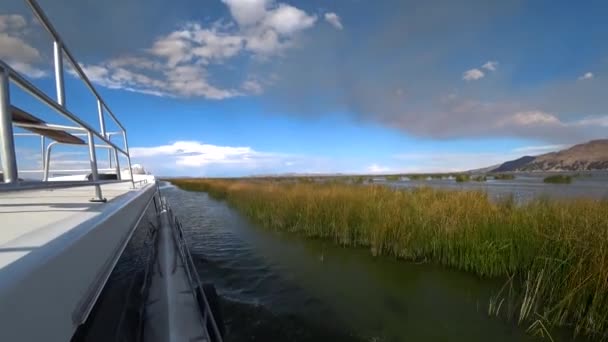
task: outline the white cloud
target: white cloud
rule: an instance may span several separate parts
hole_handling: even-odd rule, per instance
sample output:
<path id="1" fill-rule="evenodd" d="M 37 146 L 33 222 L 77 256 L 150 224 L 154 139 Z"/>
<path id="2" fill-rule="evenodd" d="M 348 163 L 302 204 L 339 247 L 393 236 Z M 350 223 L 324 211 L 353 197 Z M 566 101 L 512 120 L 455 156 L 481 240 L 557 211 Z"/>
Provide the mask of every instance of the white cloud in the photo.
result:
<path id="1" fill-rule="evenodd" d="M 17 30 L 25 28 L 26 24 L 26 20 L 23 16 L 14 14 L 9 14 L 7 15 L 0 15 L 0 31 Z"/>
<path id="2" fill-rule="evenodd" d="M 224 59 L 232 57 L 242 50 L 243 46 L 244 38 L 240 36 L 226 33 L 219 32 L 215 29 L 206 29 L 195 23 L 188 23 L 182 29 L 173 32 L 156 40 L 153 45 L 149 50 L 150 53 L 158 57 L 166 58 L 169 66 L 173 67 L 181 63 L 192 61 L 207 64 L 214 60 L 220 61 Z"/>
<path id="3" fill-rule="evenodd" d="M 267 8 L 272 1 L 273 0 L 222 0 L 229 8 L 231 14 L 237 23 L 241 26 L 245 26 L 252 25 L 261 21 L 265 16 L 267 12 Z"/>
<path id="4" fill-rule="evenodd" d="M 465 71 L 463 74 L 463 80 L 467 81 L 471 81 L 480 79 L 484 77 L 485 76 L 483 72 L 480 70 L 476 68 Z"/>
<path id="5" fill-rule="evenodd" d="M 474 68 L 469 70 L 468 70 L 463 73 L 463 80 L 467 81 L 471 81 L 478 80 L 486 76 L 486 75 L 483 71 L 478 68 Z M 499 63 L 496 61 L 489 61 L 487 62 L 480 67 L 488 71 L 494 71 L 496 70 Z"/>
<path id="6" fill-rule="evenodd" d="M 367 172 L 374 173 L 384 173 L 389 172 L 393 170 L 392 168 L 386 166 L 382 166 L 374 163 L 374 164 L 369 165 L 367 168 Z"/>
<path id="7" fill-rule="evenodd" d="M 342 30 L 343 28 L 340 17 L 335 13 L 331 12 L 328 12 L 324 14 L 324 18 L 326 21 L 337 29 Z"/>
<path id="8" fill-rule="evenodd" d="M 95 65 L 86 65 L 82 67 L 93 82 L 106 87 L 163 96 L 203 97 L 216 100 L 251 94 L 254 95 L 263 93 L 263 85 L 268 83 L 246 77 L 241 83 L 240 88 L 221 88 L 210 83 L 209 66 L 222 64 L 228 59 L 239 55 L 252 56 L 264 60 L 285 50 L 293 45 L 293 38 L 297 33 L 314 25 L 317 17 L 293 6 L 268 0 L 224 0 L 235 22 L 224 24 L 217 22 L 207 28 L 196 22 L 187 23 L 178 29 L 165 35 L 158 37 L 148 49 L 144 49 L 140 55 L 127 56 L 111 59 Z"/>
<path id="9" fill-rule="evenodd" d="M 581 80 L 588 80 L 593 79 L 594 75 L 592 72 L 586 72 L 586 73 L 579 77 L 578 79 Z"/>
<path id="10" fill-rule="evenodd" d="M 570 146 L 565 144 L 556 144 L 552 145 L 529 146 L 527 146 L 516 148 L 511 151 L 516 153 L 527 154 L 532 154 L 534 155 L 547 153 L 564 149 Z"/>
<path id="11" fill-rule="evenodd" d="M 47 75 L 49 74 L 45 71 L 38 68 L 37 68 L 31 64 L 26 63 L 24 62 L 16 61 L 10 62 L 9 60 L 9 65 L 17 71 L 30 77 L 35 78 L 41 78 Z M 0 50 L 2 47 L 0 43 L 0 45 Z"/>
<path id="12" fill-rule="evenodd" d="M 254 80 L 247 80 L 242 84 L 242 88 L 246 93 L 255 94 L 255 95 L 263 93 L 263 88 L 261 84 L 258 81 Z"/>
<path id="13" fill-rule="evenodd" d="M 499 122 L 499 125 L 505 125 L 528 126 L 539 126 L 543 125 L 556 126 L 560 126 L 564 124 L 558 118 L 552 114 L 537 110 L 533 111 L 518 112 L 512 115 L 505 118 Z"/>
<path id="14" fill-rule="evenodd" d="M 489 61 L 482 65 L 482 69 L 483 68 L 489 71 L 494 71 L 496 70 L 499 63 L 496 61 Z"/>
<path id="15" fill-rule="evenodd" d="M 26 42 L 23 37 L 26 26 L 26 20 L 22 15 L 0 15 L 0 59 L 4 60 L 17 71 L 34 78 L 44 77 L 47 73 L 35 66 L 40 62 L 41 58 L 40 52 L 35 48 Z"/>
<path id="16" fill-rule="evenodd" d="M 608 116 L 597 116 L 593 117 L 587 117 L 577 121 L 573 124 L 576 125 L 583 126 L 608 127 Z"/>
<path id="17" fill-rule="evenodd" d="M 197 141 L 177 141 L 171 144 L 163 145 L 152 147 L 135 147 L 131 149 L 131 155 L 133 159 L 142 164 L 147 168 L 156 169 L 169 169 L 174 168 L 189 169 L 193 169 L 211 166 L 215 168 L 229 167 L 239 169 L 237 168 L 257 169 L 265 167 L 278 167 L 286 164 L 288 158 L 293 159 L 295 156 L 257 151 L 250 147 L 244 146 L 239 147 L 229 146 L 222 146 L 202 143 Z"/>
<path id="18" fill-rule="evenodd" d="M 268 12 L 264 22 L 264 24 L 272 28 L 281 35 L 289 35 L 302 30 L 309 28 L 314 25 L 317 19 L 315 16 L 310 16 L 305 12 L 295 7 L 289 5 L 281 4 L 275 9 Z"/>

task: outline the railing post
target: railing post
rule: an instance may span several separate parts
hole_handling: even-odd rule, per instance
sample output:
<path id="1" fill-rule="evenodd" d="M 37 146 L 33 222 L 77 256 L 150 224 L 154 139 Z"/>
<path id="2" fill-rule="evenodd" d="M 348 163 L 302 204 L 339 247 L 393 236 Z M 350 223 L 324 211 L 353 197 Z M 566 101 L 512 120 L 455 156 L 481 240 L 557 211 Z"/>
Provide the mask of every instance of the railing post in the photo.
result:
<path id="1" fill-rule="evenodd" d="M 45 152 L 46 142 L 46 138 L 44 135 L 40 135 L 40 139 L 41 155 L 41 163 L 42 161 L 41 167 L 44 173 L 45 159 Z"/>
<path id="2" fill-rule="evenodd" d="M 59 41 L 55 40 L 53 45 L 54 49 L 54 66 L 56 87 L 57 101 L 61 106 L 65 106 L 65 90 L 64 85 L 63 62 L 63 52 L 61 44 Z"/>
<path id="3" fill-rule="evenodd" d="M 47 145 L 46 150 L 44 158 L 43 179 L 43 181 L 47 182 L 49 178 L 50 168 L 50 161 L 51 153 L 53 146 L 57 144 L 57 142 L 56 141 L 49 143 L 48 146 Z"/>
<path id="4" fill-rule="evenodd" d="M 10 110 L 9 76 L 8 74 L 8 70 L 2 68 L 0 71 L 0 148 L 1 154 L 4 183 L 14 183 L 18 182 L 18 172 L 15 151 L 14 139 L 12 123 L 12 114 Z"/>
<path id="5" fill-rule="evenodd" d="M 128 165 L 131 178 L 132 186 L 134 188 L 135 188 L 135 184 L 134 180 L 132 167 L 129 149 L 127 137 L 126 130 L 123 129 L 122 131 L 124 143 L 125 145 L 125 151 L 127 155 L 126 158 L 127 156 Z"/>
<path id="6" fill-rule="evenodd" d="M 117 180 L 122 180 L 119 161 L 119 153 L 117 149 L 114 149 L 115 165 L 116 172 L 117 176 Z M 110 148 L 109 151 L 111 152 Z M 111 168 L 111 165 L 110 166 Z"/>
<path id="7" fill-rule="evenodd" d="M 91 130 L 87 131 L 88 139 L 89 154 L 91 169 L 92 181 L 96 182 L 99 181 L 99 177 L 98 173 L 94 137 L 94 136 Z M 101 187 L 99 184 L 95 184 L 95 197 L 90 201 L 95 202 L 106 202 L 106 199 L 102 195 Z"/>
<path id="8" fill-rule="evenodd" d="M 106 128 L 102 101 L 98 98 L 97 97 L 97 102 L 98 114 L 100 126 L 100 131 L 101 135 L 110 140 L 110 135 L 106 134 Z M 111 168 L 112 166 L 111 149 L 108 149 L 108 155 L 109 167 Z"/>

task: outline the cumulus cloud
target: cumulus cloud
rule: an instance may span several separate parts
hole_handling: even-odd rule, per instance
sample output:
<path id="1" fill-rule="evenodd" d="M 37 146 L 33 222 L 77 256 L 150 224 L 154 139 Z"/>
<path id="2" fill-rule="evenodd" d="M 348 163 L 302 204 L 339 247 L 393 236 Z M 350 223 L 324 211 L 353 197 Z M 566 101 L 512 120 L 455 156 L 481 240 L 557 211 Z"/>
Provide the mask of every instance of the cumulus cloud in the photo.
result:
<path id="1" fill-rule="evenodd" d="M 233 164 L 250 163 L 251 161 L 268 155 L 254 150 L 250 147 L 242 147 L 220 146 L 193 141 L 178 141 L 171 144 L 152 147 L 136 147 L 131 149 L 131 154 L 133 158 L 138 158 L 157 157 L 155 156 L 174 158 L 175 165 L 189 167 L 198 167 L 209 164 Z"/>
<path id="2" fill-rule="evenodd" d="M 303 30 L 313 26 L 317 19 L 316 16 L 310 16 L 305 12 L 295 7 L 289 5 L 281 4 L 275 9 L 268 12 L 264 24 L 273 29 L 280 34 L 285 35 L 289 35 L 295 32 Z"/>
<path id="3" fill-rule="evenodd" d="M 586 73 L 579 77 L 578 79 L 581 80 L 588 80 L 593 79 L 594 75 L 592 72 L 586 72 Z"/>
<path id="4" fill-rule="evenodd" d="M 267 10 L 272 0 L 222 0 L 228 7 L 235 21 L 241 26 L 246 26 L 258 23 L 266 16 Z"/>
<path id="5" fill-rule="evenodd" d="M 480 79 L 484 77 L 485 75 L 482 71 L 476 68 L 465 71 L 463 74 L 463 80 L 467 81 L 471 81 Z"/>
<path id="6" fill-rule="evenodd" d="M 292 169 L 296 170 L 300 164 L 310 164 L 310 160 L 305 157 L 301 156 L 259 151 L 247 146 L 223 146 L 194 141 L 183 140 L 163 145 L 148 147 L 135 147 L 130 149 L 131 155 L 134 161 L 143 165 L 148 169 L 167 174 L 175 174 L 183 171 L 192 174 L 196 173 L 203 174 L 208 170 L 215 173 L 244 175 L 248 173 L 268 172 L 279 169 L 288 170 Z M 301 161 L 309 160 L 305 163 Z"/>
<path id="7" fill-rule="evenodd" d="M 328 12 L 324 14 L 324 17 L 327 22 L 337 29 L 342 30 L 343 28 L 340 17 L 335 13 L 331 12 Z"/>
<path id="8" fill-rule="evenodd" d="M 296 7 L 270 0 L 222 0 L 228 6 L 233 22 L 226 23 L 218 22 L 207 28 L 196 22 L 189 22 L 174 31 L 159 37 L 146 49 L 140 54 L 110 59 L 97 64 L 83 66 L 84 70 L 94 82 L 106 87 L 162 96 L 201 97 L 217 100 L 251 94 L 255 95 L 263 93 L 264 82 L 245 78 L 239 87 L 227 88 L 211 84 L 210 66 L 221 65 L 229 59 L 238 56 L 252 56 L 261 60 L 280 54 L 286 49 L 292 46 L 294 37 L 300 32 L 313 26 L 318 18 Z"/>
<path id="9" fill-rule="evenodd" d="M 38 49 L 35 48 L 26 42 L 24 37 L 27 23 L 24 17 L 20 15 L 11 14 L 7 15 L 0 15 L 0 59 L 4 60 L 17 71 L 33 78 L 39 78 L 48 74 L 37 66 L 41 61 L 41 55 Z"/>

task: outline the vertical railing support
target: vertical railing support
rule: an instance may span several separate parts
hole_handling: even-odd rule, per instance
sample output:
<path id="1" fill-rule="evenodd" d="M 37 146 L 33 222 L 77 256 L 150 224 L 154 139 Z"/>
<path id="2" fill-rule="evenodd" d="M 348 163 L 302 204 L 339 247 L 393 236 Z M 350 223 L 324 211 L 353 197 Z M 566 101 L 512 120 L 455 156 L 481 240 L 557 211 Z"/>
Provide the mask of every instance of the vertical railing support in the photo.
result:
<path id="1" fill-rule="evenodd" d="M 54 65 L 56 88 L 57 101 L 61 106 L 65 106 L 65 91 L 64 84 L 63 61 L 63 53 L 61 44 L 59 41 L 55 40 L 53 45 L 54 49 Z"/>
<path id="2" fill-rule="evenodd" d="M 4 183 L 14 183 L 18 182 L 18 173 L 15 150 L 12 122 L 12 114 L 10 110 L 9 76 L 8 74 L 8 70 L 0 69 L 0 146 Z"/>
<path id="3" fill-rule="evenodd" d="M 40 139 L 41 155 L 41 162 L 42 162 L 41 166 L 44 171 L 45 159 L 45 152 L 46 142 L 46 138 L 44 135 L 40 135 Z"/>
<path id="4" fill-rule="evenodd" d="M 43 181 L 48 181 L 49 177 L 50 169 L 50 165 L 51 153 L 53 146 L 54 146 L 59 143 L 55 141 L 52 142 L 47 145 L 44 158 Z"/>
<path id="5" fill-rule="evenodd" d="M 101 101 L 101 99 L 97 98 L 98 118 L 99 116 L 100 131 L 101 135 L 108 139 L 110 139 L 110 135 L 106 133 L 106 128 L 104 114 L 103 105 Z M 109 166 L 111 169 L 112 165 L 112 150 L 108 148 L 108 156 Z"/>
<path id="6" fill-rule="evenodd" d="M 127 137 L 126 130 L 122 130 L 123 138 L 125 146 L 125 150 L 128 163 L 129 171 L 133 188 L 135 188 L 135 184 L 134 180 L 132 167 L 129 149 Z"/>
<path id="7" fill-rule="evenodd" d="M 88 138 L 89 156 L 90 160 L 92 181 L 96 182 L 99 181 L 99 177 L 98 172 L 96 155 L 94 137 L 92 131 L 87 131 Z M 99 184 L 95 184 L 95 197 L 90 201 L 95 202 L 106 202 L 106 200 L 102 195 L 101 187 Z"/>
<path id="8" fill-rule="evenodd" d="M 117 176 L 117 180 L 122 180 L 121 172 L 120 168 L 119 159 L 119 153 L 117 149 L 114 149 L 115 164 L 115 168 Z M 110 149 L 109 151 L 111 151 Z"/>

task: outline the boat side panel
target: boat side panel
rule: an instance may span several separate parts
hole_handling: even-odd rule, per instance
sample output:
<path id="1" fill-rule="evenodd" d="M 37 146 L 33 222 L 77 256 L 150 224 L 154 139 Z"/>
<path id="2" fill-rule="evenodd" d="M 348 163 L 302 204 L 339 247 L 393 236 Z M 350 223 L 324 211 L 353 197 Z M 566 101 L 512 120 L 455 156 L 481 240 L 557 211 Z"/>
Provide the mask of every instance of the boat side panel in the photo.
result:
<path id="1" fill-rule="evenodd" d="M 0 341 L 38 341 L 47 340 L 66 341 L 70 339 L 77 326 L 85 320 L 93 304 L 146 207 L 157 193 L 157 186 L 149 185 L 140 190 L 131 192 L 111 202 L 95 217 L 76 226 L 67 233 L 32 251 L 26 256 L 0 270 L 0 321 L 2 325 L 0 332 Z"/>

